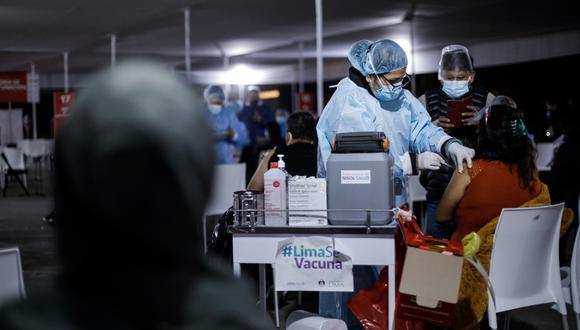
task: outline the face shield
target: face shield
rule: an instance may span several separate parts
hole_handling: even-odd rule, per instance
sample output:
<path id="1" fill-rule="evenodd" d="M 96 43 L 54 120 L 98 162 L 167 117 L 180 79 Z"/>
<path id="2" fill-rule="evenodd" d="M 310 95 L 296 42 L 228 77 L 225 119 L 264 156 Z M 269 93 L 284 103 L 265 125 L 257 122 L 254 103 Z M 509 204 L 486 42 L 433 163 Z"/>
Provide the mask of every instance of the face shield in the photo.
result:
<path id="1" fill-rule="evenodd" d="M 473 64 L 468 50 L 465 46 L 459 45 L 450 45 L 443 48 L 442 50 L 438 68 L 438 79 L 442 81 L 447 80 L 465 80 L 461 78 L 470 78 L 462 76 L 470 76 L 473 71 Z"/>
<path id="2" fill-rule="evenodd" d="M 458 98 L 468 93 L 470 84 L 472 80 L 473 67 L 470 55 L 466 47 L 459 45 L 450 45 L 443 48 L 439 64 L 438 75 L 439 80 L 442 82 L 442 90 L 449 96 L 453 98 Z"/>

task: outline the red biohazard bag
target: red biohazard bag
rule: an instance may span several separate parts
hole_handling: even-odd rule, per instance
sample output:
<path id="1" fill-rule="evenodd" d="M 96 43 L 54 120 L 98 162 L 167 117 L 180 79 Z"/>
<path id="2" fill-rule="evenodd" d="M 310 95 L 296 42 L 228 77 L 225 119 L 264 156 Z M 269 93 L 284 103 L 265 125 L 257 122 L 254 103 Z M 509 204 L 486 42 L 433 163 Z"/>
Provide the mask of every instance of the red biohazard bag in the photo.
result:
<path id="1" fill-rule="evenodd" d="M 348 306 L 351 311 L 361 323 L 366 330 L 382 330 L 389 329 L 388 308 L 389 303 L 397 303 L 388 301 L 388 267 L 384 267 L 381 272 L 376 282 L 373 286 L 361 290 L 353 296 Z M 413 320 L 404 320 L 396 317 L 394 330 L 424 330 L 424 322 Z M 405 252 L 405 239 L 400 235 L 396 235 L 396 260 L 404 260 Z M 402 271 L 402 263 L 397 261 L 395 269 L 395 276 L 398 284 Z M 412 228 L 405 228 L 404 233 L 410 229 L 415 232 L 421 232 L 415 221 L 409 224 Z"/>
<path id="2" fill-rule="evenodd" d="M 388 304 L 387 300 L 388 294 L 388 269 L 386 266 L 381 272 L 377 281 L 374 286 L 360 290 L 351 300 L 348 305 L 352 313 L 358 318 L 362 325 L 367 330 L 382 330 L 389 329 L 388 310 Z M 421 322 L 396 319 L 395 330 L 423 330 L 425 325 Z"/>

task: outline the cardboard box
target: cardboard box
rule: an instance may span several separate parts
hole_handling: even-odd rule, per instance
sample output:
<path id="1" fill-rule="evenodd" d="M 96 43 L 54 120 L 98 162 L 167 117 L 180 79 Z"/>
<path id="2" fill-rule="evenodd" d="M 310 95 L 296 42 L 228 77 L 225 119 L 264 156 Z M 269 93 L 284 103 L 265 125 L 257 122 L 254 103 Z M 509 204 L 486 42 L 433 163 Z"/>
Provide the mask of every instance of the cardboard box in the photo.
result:
<path id="1" fill-rule="evenodd" d="M 444 240 L 439 240 L 428 236 L 424 236 L 416 224 L 409 222 L 407 226 L 403 225 L 403 235 L 405 239 L 406 247 L 402 272 L 398 291 L 396 309 L 397 317 L 402 319 L 422 321 L 428 324 L 446 327 L 452 326 L 454 304 L 457 303 L 463 263 L 463 247 L 461 243 Z"/>
<path id="2" fill-rule="evenodd" d="M 325 210 L 327 206 L 326 193 L 326 180 L 312 177 L 308 178 L 305 177 L 295 176 L 288 181 L 288 198 L 289 218 L 289 226 L 319 226 L 328 224 L 326 211 L 309 211 L 301 212 L 292 210 Z"/>

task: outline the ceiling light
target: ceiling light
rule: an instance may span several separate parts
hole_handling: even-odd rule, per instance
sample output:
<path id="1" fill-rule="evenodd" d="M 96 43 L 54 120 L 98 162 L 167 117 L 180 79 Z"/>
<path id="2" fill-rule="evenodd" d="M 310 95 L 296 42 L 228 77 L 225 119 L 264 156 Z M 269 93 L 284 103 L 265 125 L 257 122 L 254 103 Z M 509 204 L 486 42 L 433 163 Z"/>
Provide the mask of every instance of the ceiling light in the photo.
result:
<path id="1" fill-rule="evenodd" d="M 280 97 L 280 91 L 277 89 L 273 89 L 275 90 L 269 90 L 260 92 L 260 99 L 266 100 L 271 99 L 276 99 Z"/>
<path id="2" fill-rule="evenodd" d="M 255 69 L 243 64 L 239 64 L 228 70 L 223 73 L 222 83 L 227 84 L 238 85 L 242 85 L 259 84 L 263 80 L 264 76 L 264 72 L 259 70 Z"/>

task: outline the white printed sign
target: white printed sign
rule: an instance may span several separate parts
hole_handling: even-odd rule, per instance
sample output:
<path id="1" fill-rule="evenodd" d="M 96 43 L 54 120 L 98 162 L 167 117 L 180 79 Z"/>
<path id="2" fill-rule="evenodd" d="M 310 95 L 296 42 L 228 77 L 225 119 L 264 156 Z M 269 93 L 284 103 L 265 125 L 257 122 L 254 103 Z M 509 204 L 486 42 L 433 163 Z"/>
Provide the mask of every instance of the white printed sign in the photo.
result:
<path id="1" fill-rule="evenodd" d="M 335 250 L 334 239 L 330 237 L 318 236 L 296 237 L 279 242 L 274 271 L 275 287 L 276 291 L 308 291 L 353 292 L 352 260 L 348 255 Z"/>
<path id="2" fill-rule="evenodd" d="M 39 76 L 37 73 L 33 74 L 28 72 L 27 77 L 27 99 L 28 103 L 39 103 L 40 97 L 40 89 Z"/>
<path id="3" fill-rule="evenodd" d="M 303 210 L 321 210 L 327 208 L 326 189 L 326 179 L 314 178 L 308 178 L 296 176 L 289 180 L 288 185 L 289 219 L 289 226 L 314 226 L 327 225 L 327 211 L 312 211 L 306 212 Z M 303 212 L 291 210 L 302 210 Z"/>
<path id="4" fill-rule="evenodd" d="M 341 170 L 341 184 L 371 184 L 371 170 Z"/>

